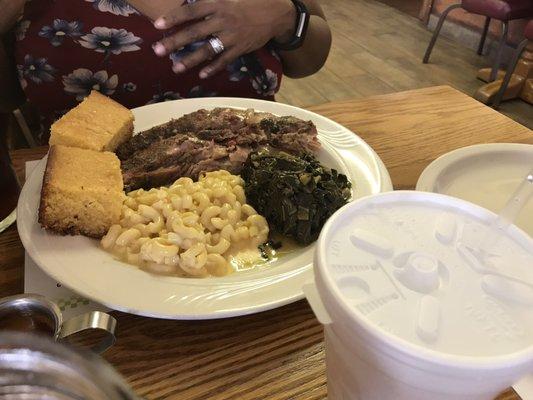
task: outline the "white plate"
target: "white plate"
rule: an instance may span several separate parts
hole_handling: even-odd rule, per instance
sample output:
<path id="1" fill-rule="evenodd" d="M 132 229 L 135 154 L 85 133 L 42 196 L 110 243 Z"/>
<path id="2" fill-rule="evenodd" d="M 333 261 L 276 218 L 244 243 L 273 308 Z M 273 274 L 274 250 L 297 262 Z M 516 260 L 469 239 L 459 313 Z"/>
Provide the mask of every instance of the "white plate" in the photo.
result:
<path id="1" fill-rule="evenodd" d="M 41 229 L 37 221 L 41 184 L 46 162 L 44 158 L 26 182 L 21 193 L 17 210 L 19 235 L 28 253 L 45 272 L 64 285 L 86 297 L 117 310 L 147 316 L 174 319 L 203 319 L 228 317 L 253 313 L 278 307 L 303 298 L 302 285 L 313 277 L 311 265 L 314 245 L 295 251 L 270 266 L 219 278 L 191 279 L 151 275 L 132 266 L 118 261 L 99 247 L 98 241 L 80 236 L 58 236 Z M 324 164 L 337 169 L 348 176 L 354 187 L 354 198 L 385 191 L 392 190 L 390 178 L 382 162 L 372 149 L 360 138 L 342 126 L 326 118 L 308 111 L 279 103 L 248 99 L 227 98 L 189 99 L 156 104 L 134 109 L 136 133 L 201 108 L 227 107 L 250 108 L 279 115 L 292 115 L 305 120 L 313 120 L 319 131 L 319 138 L 323 146 L 318 157 Z"/>
<path id="2" fill-rule="evenodd" d="M 482 206 L 497 213 L 502 209 L 527 174 L 533 167 L 533 145 L 506 143 L 496 143 L 470 146 L 453 151 L 442 156 L 430 164 L 422 173 L 417 183 L 416 190 L 440 193 L 460 198 Z M 533 237 L 533 197 L 527 204 L 518 217 L 516 224 Z"/>

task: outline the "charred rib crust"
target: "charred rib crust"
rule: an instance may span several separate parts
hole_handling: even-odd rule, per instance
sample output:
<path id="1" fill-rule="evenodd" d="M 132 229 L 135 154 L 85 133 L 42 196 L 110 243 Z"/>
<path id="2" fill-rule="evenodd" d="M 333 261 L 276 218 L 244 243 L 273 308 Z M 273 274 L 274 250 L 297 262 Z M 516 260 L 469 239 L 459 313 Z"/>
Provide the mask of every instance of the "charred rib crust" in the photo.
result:
<path id="1" fill-rule="evenodd" d="M 260 113 L 253 110 L 240 110 L 228 108 L 217 108 L 210 111 L 202 109 L 140 133 L 121 145 L 117 150 L 117 155 L 121 159 L 125 188 L 129 191 L 139 188 L 147 188 L 165 185 L 182 176 L 197 179 L 200 173 L 221 169 L 225 169 L 235 174 L 239 174 L 243 164 L 251 151 L 269 147 L 283 150 L 291 154 L 300 155 L 309 152 L 315 152 L 320 148 L 315 125 L 310 121 L 304 121 L 294 117 L 279 117 L 266 113 Z"/>

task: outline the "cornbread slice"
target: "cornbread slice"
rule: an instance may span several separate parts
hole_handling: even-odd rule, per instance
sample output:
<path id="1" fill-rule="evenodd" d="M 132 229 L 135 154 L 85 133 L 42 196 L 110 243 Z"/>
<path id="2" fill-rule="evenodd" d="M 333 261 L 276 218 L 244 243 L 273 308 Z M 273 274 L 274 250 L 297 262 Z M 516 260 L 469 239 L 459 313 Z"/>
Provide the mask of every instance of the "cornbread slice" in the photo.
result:
<path id="1" fill-rule="evenodd" d="M 91 237 L 99 238 L 106 234 L 111 225 L 119 221 L 124 198 L 123 183 L 119 160 L 113 152 L 101 152 L 58 145 L 50 147 L 41 193 L 41 199 L 39 211 L 39 221 L 42 227 L 63 235 L 70 234 L 80 234 Z"/>
<path id="2" fill-rule="evenodd" d="M 53 124 L 51 128 L 50 145 L 61 145 L 101 151 L 114 151 L 122 143 L 131 137 L 133 132 L 133 115 L 130 110 L 96 91 L 92 91 L 82 102 Z"/>

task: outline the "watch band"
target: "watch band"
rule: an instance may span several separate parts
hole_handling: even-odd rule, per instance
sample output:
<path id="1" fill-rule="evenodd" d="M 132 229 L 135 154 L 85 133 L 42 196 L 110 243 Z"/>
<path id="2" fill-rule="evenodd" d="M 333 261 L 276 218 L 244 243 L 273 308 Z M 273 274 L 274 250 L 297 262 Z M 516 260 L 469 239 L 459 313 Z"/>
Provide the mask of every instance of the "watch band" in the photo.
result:
<path id="1" fill-rule="evenodd" d="M 274 38 L 271 42 L 273 47 L 278 50 L 294 50 L 298 48 L 303 44 L 309 23 L 310 15 L 306 6 L 302 1 L 298 0 L 291 0 L 296 8 L 297 13 L 296 24 L 296 28 L 292 38 L 289 42 L 283 43 L 277 42 Z"/>

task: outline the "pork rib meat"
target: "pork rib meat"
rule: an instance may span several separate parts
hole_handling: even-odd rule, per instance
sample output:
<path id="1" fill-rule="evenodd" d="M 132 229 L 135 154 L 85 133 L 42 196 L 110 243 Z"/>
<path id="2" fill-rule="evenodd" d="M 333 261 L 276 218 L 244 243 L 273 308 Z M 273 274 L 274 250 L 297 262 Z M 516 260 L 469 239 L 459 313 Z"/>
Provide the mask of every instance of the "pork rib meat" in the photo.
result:
<path id="1" fill-rule="evenodd" d="M 250 152 L 263 148 L 274 148 L 296 155 L 310 152 L 314 153 L 320 148 L 315 125 L 311 122 L 288 116 L 279 117 L 272 114 L 257 112 L 253 110 L 240 110 L 228 108 L 217 108 L 210 111 L 202 109 L 166 123 L 137 134 L 118 148 L 116 154 L 121 160 L 125 189 L 129 191 L 141 188 L 148 188 L 166 185 L 183 176 L 197 179 L 200 173 L 223 169 L 235 174 L 239 173 Z"/>

